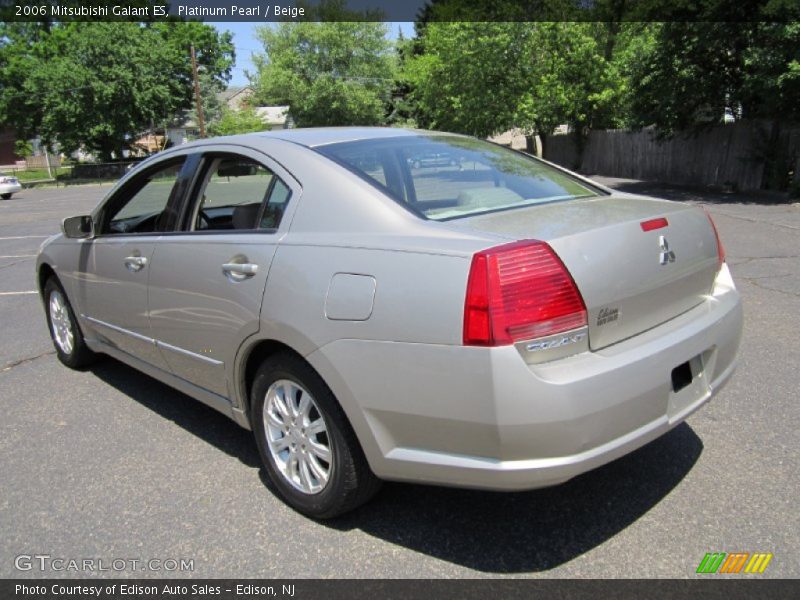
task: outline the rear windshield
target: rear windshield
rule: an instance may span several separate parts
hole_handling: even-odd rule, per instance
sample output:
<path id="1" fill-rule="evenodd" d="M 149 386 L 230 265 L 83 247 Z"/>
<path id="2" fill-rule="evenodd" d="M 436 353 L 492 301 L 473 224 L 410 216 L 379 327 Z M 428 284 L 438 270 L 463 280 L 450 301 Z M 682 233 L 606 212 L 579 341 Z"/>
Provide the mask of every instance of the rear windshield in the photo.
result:
<path id="1" fill-rule="evenodd" d="M 599 191 L 538 160 L 497 145 L 476 139 L 443 135 L 389 138 L 332 144 L 316 149 L 382 189 L 399 202 L 430 219 L 444 220 L 532 205 L 601 195 Z"/>

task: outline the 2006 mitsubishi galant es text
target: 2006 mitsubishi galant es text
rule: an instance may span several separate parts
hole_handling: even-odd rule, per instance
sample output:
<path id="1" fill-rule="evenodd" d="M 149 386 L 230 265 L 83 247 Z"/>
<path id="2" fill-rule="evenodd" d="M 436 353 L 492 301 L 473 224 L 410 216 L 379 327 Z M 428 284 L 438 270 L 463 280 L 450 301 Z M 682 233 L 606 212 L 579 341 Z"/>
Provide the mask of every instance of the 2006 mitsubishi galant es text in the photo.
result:
<path id="1" fill-rule="evenodd" d="M 92 214 L 65 219 L 62 233 L 43 243 L 37 262 L 38 280 L 58 358 L 69 367 L 84 367 L 99 353 L 108 354 L 208 404 L 253 431 L 268 474 L 283 498 L 296 509 L 318 518 L 336 516 L 368 500 L 383 479 L 501 490 L 521 490 L 557 484 L 639 448 L 683 420 L 719 390 L 734 370 L 742 325 L 742 309 L 712 220 L 700 208 L 617 193 L 540 160 L 477 139 L 442 133 L 375 128 L 299 129 L 205 140 L 161 152 L 124 176 Z M 453 164 L 417 170 L 408 159 L 429 153 L 453 156 Z"/>

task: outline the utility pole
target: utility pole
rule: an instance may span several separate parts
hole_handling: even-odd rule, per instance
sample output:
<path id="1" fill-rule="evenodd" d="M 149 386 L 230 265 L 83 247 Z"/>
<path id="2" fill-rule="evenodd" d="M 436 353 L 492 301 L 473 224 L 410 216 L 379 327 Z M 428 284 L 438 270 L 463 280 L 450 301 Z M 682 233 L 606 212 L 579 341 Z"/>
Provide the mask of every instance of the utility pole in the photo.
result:
<path id="1" fill-rule="evenodd" d="M 192 68 L 196 109 L 201 138 L 205 138 L 206 136 L 204 117 L 202 106 L 198 76 L 198 72 L 195 52 L 195 48 L 192 44 L 190 47 Z"/>

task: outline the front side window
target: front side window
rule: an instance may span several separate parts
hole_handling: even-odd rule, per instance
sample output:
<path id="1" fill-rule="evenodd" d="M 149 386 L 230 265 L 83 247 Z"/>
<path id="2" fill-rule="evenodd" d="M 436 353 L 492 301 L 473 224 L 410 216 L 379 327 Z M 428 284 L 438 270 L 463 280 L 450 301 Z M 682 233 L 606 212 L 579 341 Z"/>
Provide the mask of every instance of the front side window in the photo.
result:
<path id="1" fill-rule="evenodd" d="M 274 229 L 278 227 L 290 194 L 288 188 L 274 174 L 271 170 L 259 163 L 247 158 L 235 156 L 208 157 L 208 165 L 204 172 L 196 205 L 192 214 L 190 229 L 194 231 L 208 231 Z"/>
<path id="2" fill-rule="evenodd" d="M 477 139 L 444 135 L 431 136 L 412 136 L 339 143 L 316 148 L 319 152 L 338 162 L 391 195 L 394 199 L 430 219 L 445 220 L 531 205 L 600 195 L 599 191 L 547 164 L 500 146 Z"/>
<path id="3" fill-rule="evenodd" d="M 185 160 L 181 158 L 162 167 L 145 173 L 125 185 L 110 202 L 107 216 L 103 219 L 104 223 L 100 232 L 106 234 L 142 234 L 166 231 L 174 225 L 174 214 L 169 207 L 169 202 Z"/>

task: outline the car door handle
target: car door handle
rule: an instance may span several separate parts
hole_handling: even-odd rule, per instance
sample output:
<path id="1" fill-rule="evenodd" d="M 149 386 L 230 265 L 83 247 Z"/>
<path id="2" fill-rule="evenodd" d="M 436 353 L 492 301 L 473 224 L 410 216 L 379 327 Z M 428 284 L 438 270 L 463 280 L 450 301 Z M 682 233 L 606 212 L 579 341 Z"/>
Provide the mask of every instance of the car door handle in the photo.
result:
<path id="1" fill-rule="evenodd" d="M 251 263 L 226 263 L 222 265 L 222 269 L 225 274 L 236 279 L 242 279 L 251 277 L 257 273 L 259 265 Z"/>
<path id="2" fill-rule="evenodd" d="M 134 272 L 141 270 L 146 265 L 148 261 L 146 257 L 140 256 L 129 256 L 124 259 L 124 263 L 126 267 L 129 271 Z"/>

